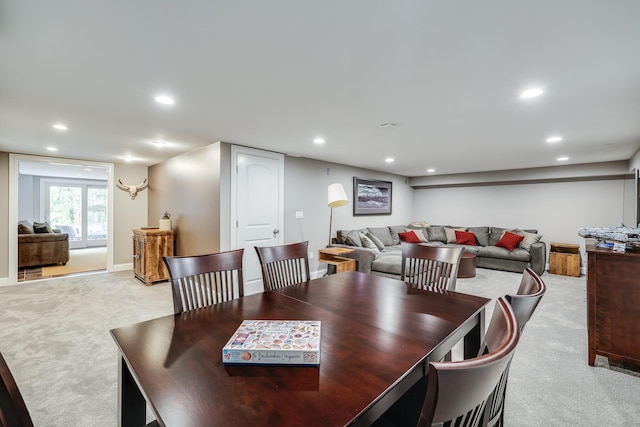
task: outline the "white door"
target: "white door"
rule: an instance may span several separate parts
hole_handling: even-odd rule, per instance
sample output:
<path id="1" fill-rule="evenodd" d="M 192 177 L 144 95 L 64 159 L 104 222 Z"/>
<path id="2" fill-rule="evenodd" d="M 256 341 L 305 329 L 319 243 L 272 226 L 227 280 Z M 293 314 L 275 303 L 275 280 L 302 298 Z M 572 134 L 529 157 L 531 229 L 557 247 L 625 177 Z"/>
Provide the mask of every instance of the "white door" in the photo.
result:
<path id="1" fill-rule="evenodd" d="M 232 151 L 232 163 L 235 167 L 235 174 L 232 174 L 231 219 L 236 222 L 232 226 L 232 234 L 231 239 L 232 247 L 245 249 L 243 261 L 243 273 L 245 285 L 245 294 L 260 293 L 263 289 L 261 271 L 256 252 L 254 247 L 279 245 L 283 243 L 283 214 L 284 204 L 283 195 L 284 187 L 283 182 L 284 156 L 280 154 L 233 146 Z"/>

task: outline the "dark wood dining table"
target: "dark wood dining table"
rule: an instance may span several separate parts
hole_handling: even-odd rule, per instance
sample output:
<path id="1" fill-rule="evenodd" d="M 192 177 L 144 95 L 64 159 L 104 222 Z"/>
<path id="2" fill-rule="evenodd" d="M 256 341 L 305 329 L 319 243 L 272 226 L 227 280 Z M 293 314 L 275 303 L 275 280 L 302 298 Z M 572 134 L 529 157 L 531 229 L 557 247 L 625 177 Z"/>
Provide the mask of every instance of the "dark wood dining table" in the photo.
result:
<path id="1" fill-rule="evenodd" d="M 274 291 L 256 294 L 212 306 L 115 329 L 110 332 L 120 351 L 118 408 L 119 426 L 143 426 L 145 422 L 147 403 L 161 426 L 321 426 L 370 425 L 408 390 L 424 376 L 429 361 L 443 358 L 457 342 L 464 341 L 465 356 L 476 356 L 484 331 L 484 309 L 489 299 L 448 291 L 411 289 L 403 281 L 357 272 L 343 272 Z M 321 320 L 321 360 L 319 367 L 237 365 L 222 364 L 222 348 L 241 322 L 247 319 Z"/>

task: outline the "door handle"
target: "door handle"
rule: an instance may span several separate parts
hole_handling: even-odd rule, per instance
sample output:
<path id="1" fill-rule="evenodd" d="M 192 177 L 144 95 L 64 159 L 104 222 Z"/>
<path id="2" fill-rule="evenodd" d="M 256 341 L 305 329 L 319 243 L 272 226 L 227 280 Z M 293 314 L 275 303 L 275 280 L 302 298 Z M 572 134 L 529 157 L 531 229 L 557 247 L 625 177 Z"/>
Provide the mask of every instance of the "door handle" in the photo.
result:
<path id="1" fill-rule="evenodd" d="M 280 230 L 278 229 L 274 229 L 273 232 L 274 238 L 278 233 L 279 235 Z"/>

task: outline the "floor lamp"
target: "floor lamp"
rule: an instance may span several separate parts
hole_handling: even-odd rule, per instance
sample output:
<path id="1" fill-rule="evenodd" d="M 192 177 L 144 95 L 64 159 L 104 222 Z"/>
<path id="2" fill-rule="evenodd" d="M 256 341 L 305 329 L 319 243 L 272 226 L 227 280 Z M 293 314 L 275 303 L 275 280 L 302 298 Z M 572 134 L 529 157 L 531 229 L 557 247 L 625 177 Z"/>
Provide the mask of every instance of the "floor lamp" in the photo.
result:
<path id="1" fill-rule="evenodd" d="M 343 206 L 347 204 L 348 202 L 347 196 L 342 184 L 338 183 L 335 183 L 328 186 L 328 205 L 331 209 L 330 219 L 329 238 L 329 245 L 331 245 L 332 222 L 332 218 L 333 208 Z"/>

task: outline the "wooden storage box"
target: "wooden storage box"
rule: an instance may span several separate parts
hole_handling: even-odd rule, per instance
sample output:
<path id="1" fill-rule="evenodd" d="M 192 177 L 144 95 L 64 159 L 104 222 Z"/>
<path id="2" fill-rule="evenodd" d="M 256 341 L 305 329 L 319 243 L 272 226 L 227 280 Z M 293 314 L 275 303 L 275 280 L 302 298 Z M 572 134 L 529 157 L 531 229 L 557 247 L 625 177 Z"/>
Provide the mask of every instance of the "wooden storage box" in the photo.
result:
<path id="1" fill-rule="evenodd" d="M 554 243 L 550 243 L 549 268 L 549 273 L 554 274 L 579 277 L 580 273 L 581 257 L 579 251 L 579 244 Z"/>

